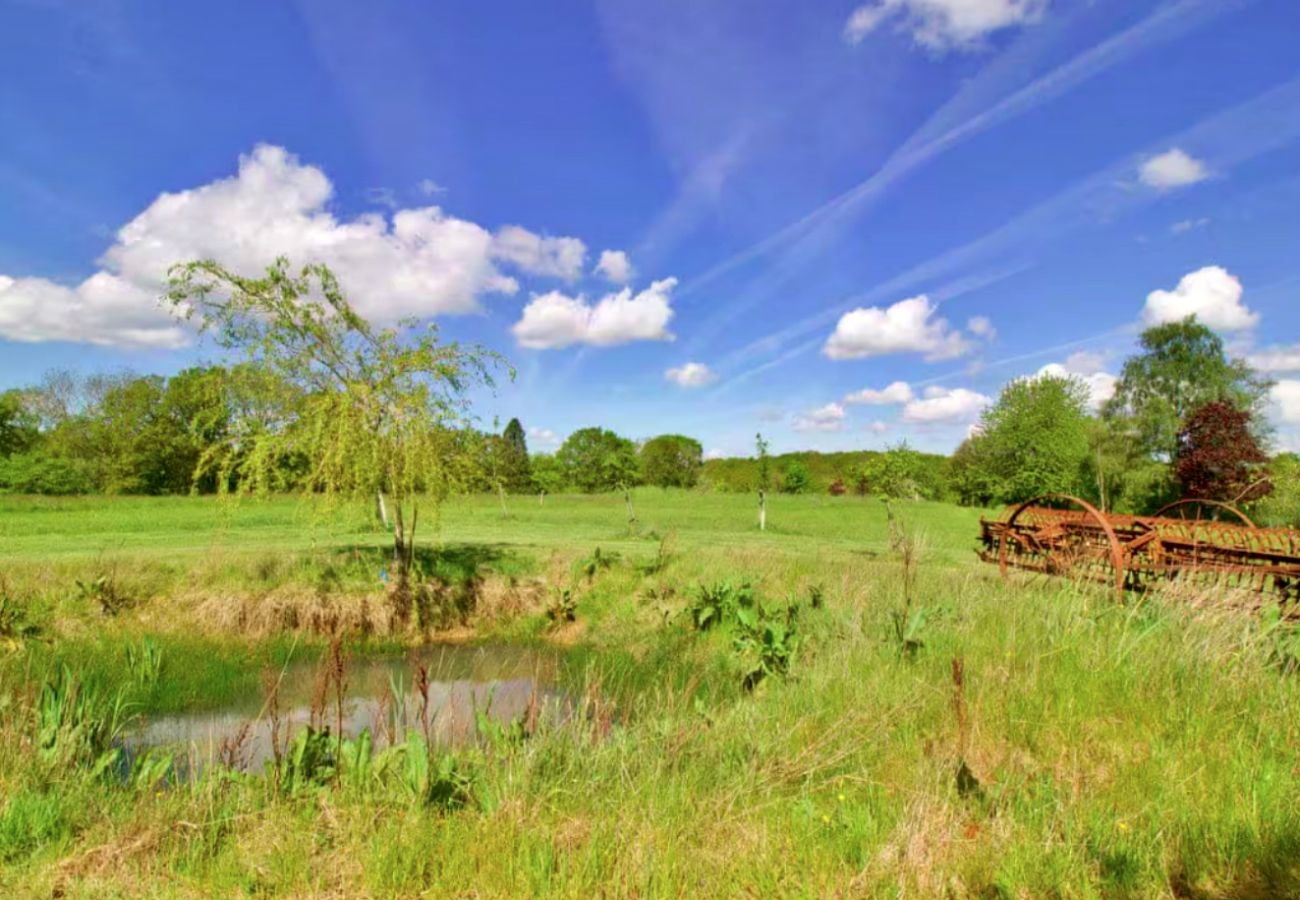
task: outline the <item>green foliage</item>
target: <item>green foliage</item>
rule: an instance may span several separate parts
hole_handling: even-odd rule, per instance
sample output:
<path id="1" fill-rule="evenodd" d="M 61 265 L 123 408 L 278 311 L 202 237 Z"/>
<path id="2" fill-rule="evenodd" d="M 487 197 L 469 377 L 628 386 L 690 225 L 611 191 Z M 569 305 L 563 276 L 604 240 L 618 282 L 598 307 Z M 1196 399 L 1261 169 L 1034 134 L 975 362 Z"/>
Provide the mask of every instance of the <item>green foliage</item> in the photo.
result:
<path id="1" fill-rule="evenodd" d="M 286 793 L 293 794 L 311 788 L 323 786 L 334 780 L 338 762 L 335 754 L 340 742 L 327 729 L 319 731 L 309 725 L 295 732 L 281 761 L 277 782 Z"/>
<path id="2" fill-rule="evenodd" d="M 0 649 L 19 649 L 26 641 L 39 636 L 41 628 L 31 618 L 28 604 L 12 594 L 4 583 L 0 580 Z"/>
<path id="3" fill-rule="evenodd" d="M 1000 495 L 999 484 L 990 461 L 987 457 L 986 447 L 978 433 L 963 439 L 948 462 L 946 477 L 948 487 L 956 501 L 965 506 L 977 506 L 984 507 L 992 505 Z"/>
<path id="4" fill-rule="evenodd" d="M 577 572 L 591 584 L 597 574 L 611 568 L 620 561 L 621 557 L 617 552 L 603 551 L 598 545 L 590 556 L 580 559 L 576 565 Z"/>
<path id="5" fill-rule="evenodd" d="M 474 802 L 479 773 L 475 767 L 453 754 L 436 752 L 422 736 L 411 734 L 402 748 L 401 782 L 410 800 L 418 805 L 448 812 L 463 808 Z"/>
<path id="6" fill-rule="evenodd" d="M 1258 376 L 1243 360 L 1228 360 L 1221 337 L 1191 316 L 1181 321 L 1154 326 L 1141 333 L 1142 352 L 1126 361 L 1112 398 L 1104 406 L 1103 415 L 1110 420 L 1125 420 L 1142 454 L 1164 461 L 1172 459 L 1177 449 L 1177 434 L 1182 424 L 1193 411 L 1209 402 L 1224 401 L 1241 410 L 1259 411 L 1272 383 Z"/>
<path id="7" fill-rule="evenodd" d="M 76 766 L 89 766 L 92 775 L 99 776 L 111 770 L 120 755 L 115 743 L 130 721 L 123 692 L 107 695 L 101 688 L 85 683 L 65 664 L 42 686 L 36 709 L 36 745 L 39 756 L 50 770 Z"/>
<path id="8" fill-rule="evenodd" d="M 919 499 L 924 496 L 923 481 L 925 474 L 925 461 L 923 455 L 909 447 L 906 442 L 901 442 L 882 453 L 871 455 L 860 467 L 856 481 L 857 492 L 861 494 L 871 493 L 890 499 Z"/>
<path id="9" fill-rule="evenodd" d="M 531 492 L 535 489 L 524 427 L 517 418 L 511 418 L 502 434 L 504 445 L 501 476 L 506 490 L 515 493 Z"/>
<path id="10" fill-rule="evenodd" d="M 1079 494 L 1084 483 L 1089 448 L 1086 386 L 1076 378 L 1042 375 L 1012 381 L 1004 388 L 996 402 L 982 416 L 979 434 L 968 443 L 964 464 L 974 470 L 994 488 L 994 499 L 1006 503 L 1017 502 L 1047 493 Z"/>
<path id="11" fill-rule="evenodd" d="M 133 605 L 134 599 L 120 587 L 115 574 L 101 572 L 91 577 L 75 580 L 76 593 L 79 600 L 96 605 L 104 616 L 114 616 Z"/>
<path id="12" fill-rule="evenodd" d="M 265 493 L 275 487 L 281 459 L 296 457 L 308 462 L 299 486 L 320 495 L 373 498 L 377 493 L 389 495 L 395 513 L 394 540 L 399 574 L 404 585 L 413 554 L 418 498 L 435 505 L 465 478 L 465 470 L 472 465 L 462 436 L 455 433 L 468 419 L 467 391 L 477 384 L 493 385 L 492 370 L 500 358 L 484 350 L 439 343 L 435 326 L 420 329 L 411 321 L 394 328 L 377 329 L 354 311 L 328 267 L 311 264 L 292 276 L 287 259 L 279 258 L 260 279 L 243 278 L 210 261 L 191 262 L 172 268 L 167 298 L 176 314 L 198 319 L 200 330 L 301 393 L 293 419 L 282 428 L 257 429 L 236 437 L 204 461 L 215 465 L 218 484 L 236 483 L 241 491 Z"/>
<path id="13" fill-rule="evenodd" d="M 768 490 L 771 484 L 770 477 L 769 444 L 763 437 L 761 433 L 756 433 L 757 482 L 757 488 L 760 492 Z"/>
<path id="14" fill-rule="evenodd" d="M 38 428 L 39 422 L 38 418 L 30 408 L 25 394 L 14 389 L 0 393 L 0 459 L 28 451 L 36 445 L 40 437 Z"/>
<path id="15" fill-rule="evenodd" d="M 746 582 L 736 583 L 725 580 L 711 585 L 697 585 L 694 596 L 686 609 L 687 616 L 694 630 L 706 631 L 723 626 L 733 631 L 733 645 L 743 663 L 742 687 L 752 689 L 767 676 L 788 674 L 791 663 L 801 643 L 797 622 L 799 606 L 796 602 L 775 607 L 764 604 L 751 584 Z"/>
<path id="16" fill-rule="evenodd" d="M 662 487 L 693 488 L 698 481 L 703 461 L 703 447 L 696 439 L 680 435 L 669 434 L 652 438 L 641 447 L 639 454 L 642 481 L 646 484 Z"/>
<path id="17" fill-rule="evenodd" d="M 557 588 L 553 590 L 552 601 L 546 606 L 545 614 L 552 627 L 576 621 L 577 613 L 577 603 L 572 588 Z"/>
<path id="18" fill-rule="evenodd" d="M 1270 494 L 1250 508 L 1252 517 L 1258 524 L 1285 527 L 1300 527 L 1300 455 L 1291 453 L 1277 455 L 1268 466 L 1269 480 L 1273 488 Z"/>
<path id="19" fill-rule="evenodd" d="M 536 454 L 531 457 L 531 474 L 534 485 L 537 489 L 549 494 L 561 493 L 567 486 L 567 476 L 563 466 L 554 454 Z"/>
<path id="20" fill-rule="evenodd" d="M 1283 674 L 1300 674 L 1300 626 L 1294 619 L 1284 616 L 1282 606 L 1271 604 L 1264 608 L 1261 614 L 1261 634 L 1267 649 L 1268 664 Z"/>
<path id="21" fill-rule="evenodd" d="M 68 832 L 66 801 L 60 790 L 56 789 L 45 791 L 18 788 L 4 800 L 0 813 L 0 862 L 13 863 L 30 856 L 43 846 L 54 843 Z"/>
<path id="22" fill-rule="evenodd" d="M 135 685 L 146 689 L 151 688 L 158 683 L 162 673 L 162 651 L 158 641 L 150 637 L 145 637 L 140 642 L 127 645 L 125 649 L 127 668 Z"/>
<path id="23" fill-rule="evenodd" d="M 47 450 L 37 450 L 32 452 L 16 454 L 0 460 L 0 493 L 33 494 L 56 496 L 66 496 L 92 493 L 98 489 L 92 471 L 92 465 L 88 460 L 50 455 Z"/>
<path id="24" fill-rule="evenodd" d="M 798 494 L 810 491 L 812 481 L 810 472 L 804 464 L 797 460 L 791 460 L 785 464 L 781 482 L 781 492 L 789 494 Z"/>
<path id="25" fill-rule="evenodd" d="M 836 480 L 841 481 L 855 493 L 862 495 L 875 492 L 862 477 L 864 471 L 882 454 L 879 450 L 834 452 L 800 451 L 768 457 L 768 463 L 773 477 L 794 461 L 806 468 L 809 474 L 808 493 L 825 493 Z M 759 459 L 733 457 L 704 460 L 699 483 L 709 490 L 726 493 L 752 493 L 761 480 Z M 919 497 L 926 499 L 943 499 L 949 496 L 947 484 L 948 459 L 940 455 L 913 451 L 914 475 Z"/>
<path id="26" fill-rule="evenodd" d="M 694 597 L 686 611 L 695 630 L 706 631 L 727 621 L 736 619 L 741 609 L 753 609 L 757 602 L 755 589 L 749 583 L 736 583 L 726 580 L 710 585 L 698 585 Z"/>
<path id="27" fill-rule="evenodd" d="M 565 482 L 581 491 L 589 493 L 612 491 L 637 482 L 638 468 L 635 444 L 606 429 L 591 427 L 575 431 L 563 442 L 556 455 L 556 459 L 565 476 Z"/>

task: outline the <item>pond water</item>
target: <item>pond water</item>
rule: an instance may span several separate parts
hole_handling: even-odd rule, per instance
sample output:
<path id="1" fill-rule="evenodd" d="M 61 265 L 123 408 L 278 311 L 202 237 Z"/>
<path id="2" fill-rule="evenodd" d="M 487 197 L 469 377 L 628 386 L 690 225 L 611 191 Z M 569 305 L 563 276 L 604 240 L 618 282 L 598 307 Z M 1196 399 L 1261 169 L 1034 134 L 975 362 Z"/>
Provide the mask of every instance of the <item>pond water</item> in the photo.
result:
<path id="1" fill-rule="evenodd" d="M 391 735 L 400 741 L 407 730 L 426 731 L 434 742 L 450 746 L 469 744 L 478 737 L 478 715 L 503 725 L 525 718 L 552 722 L 567 716 L 572 706 L 567 697 L 554 688 L 559 656 L 553 651 L 502 645 L 468 646 L 438 644 L 401 657 L 355 657 L 346 659 L 344 679 L 343 730 L 349 738 L 368 728 L 377 747 L 386 746 Z M 259 771 L 273 756 L 272 738 L 273 724 L 264 690 L 227 706 L 193 713 L 146 718 L 126 738 L 123 745 L 129 758 L 153 746 L 178 750 L 178 767 L 193 772 L 221 759 L 247 771 Z M 317 725 L 337 730 L 337 712 L 332 684 L 322 710 L 319 696 L 319 660 L 290 663 L 278 676 L 278 728 L 281 748 L 287 743 L 286 736 L 312 724 L 315 704 Z M 427 674 L 427 707 L 422 704 L 416 688 L 417 667 L 423 665 Z"/>

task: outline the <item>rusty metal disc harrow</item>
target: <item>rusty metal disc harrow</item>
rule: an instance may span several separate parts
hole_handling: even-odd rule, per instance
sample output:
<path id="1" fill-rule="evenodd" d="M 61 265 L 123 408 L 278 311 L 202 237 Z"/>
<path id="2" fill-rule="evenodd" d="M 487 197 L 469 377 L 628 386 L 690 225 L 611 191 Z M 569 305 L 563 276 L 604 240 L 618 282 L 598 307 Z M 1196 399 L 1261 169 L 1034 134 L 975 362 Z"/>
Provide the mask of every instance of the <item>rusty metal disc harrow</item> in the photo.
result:
<path id="1" fill-rule="evenodd" d="M 1230 505 L 1206 500 L 1185 500 L 1162 508 L 1155 516 L 1106 514 L 1084 500 L 1066 495 L 1045 495 L 1010 508 L 1002 519 L 981 519 L 981 559 L 999 564 L 1004 576 L 1011 568 L 1098 582 L 1114 588 L 1121 596 L 1127 590 L 1140 591 L 1166 579 L 1277 596 L 1279 602 L 1300 601 L 1300 530 L 1257 527 L 1245 514 Z"/>

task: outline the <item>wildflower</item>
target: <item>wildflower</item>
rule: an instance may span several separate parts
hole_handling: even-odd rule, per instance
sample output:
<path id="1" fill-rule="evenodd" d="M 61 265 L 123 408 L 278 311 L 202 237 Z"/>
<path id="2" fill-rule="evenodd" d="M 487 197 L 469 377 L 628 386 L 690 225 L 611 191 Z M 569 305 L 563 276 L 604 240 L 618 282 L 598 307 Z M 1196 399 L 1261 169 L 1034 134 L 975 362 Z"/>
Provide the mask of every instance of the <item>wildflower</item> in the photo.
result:
<path id="1" fill-rule="evenodd" d="M 844 802 L 846 798 L 844 794 L 840 793 L 837 797 L 838 801 L 842 803 Z"/>
<path id="2" fill-rule="evenodd" d="M 822 817 L 823 823 L 828 824 L 830 823 L 830 819 L 829 815 L 824 814 Z"/>
<path id="3" fill-rule="evenodd" d="M 1127 822 L 1121 820 L 1117 822 L 1116 827 L 1121 833 L 1128 832 L 1129 830 L 1129 826 Z"/>

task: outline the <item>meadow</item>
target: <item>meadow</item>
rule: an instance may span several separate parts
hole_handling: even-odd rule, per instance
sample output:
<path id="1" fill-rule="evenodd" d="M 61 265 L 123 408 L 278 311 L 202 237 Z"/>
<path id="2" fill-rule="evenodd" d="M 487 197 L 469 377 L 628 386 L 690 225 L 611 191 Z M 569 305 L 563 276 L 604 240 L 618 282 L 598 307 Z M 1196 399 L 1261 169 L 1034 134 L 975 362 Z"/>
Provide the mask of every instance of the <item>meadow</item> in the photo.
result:
<path id="1" fill-rule="evenodd" d="M 621 495 L 457 498 L 423 524 L 416 609 L 396 615 L 386 569 L 389 541 L 369 507 L 325 507 L 293 497 L 233 503 L 210 498 L 0 498 L 0 894 L 7 896 L 1059 896 L 1300 897 L 1300 684 L 1296 642 L 1282 627 L 1209 593 L 1171 589 L 1125 600 L 1089 586 L 1016 574 L 1007 582 L 974 555 L 980 511 L 938 503 L 818 496 L 771 497 L 766 532 L 757 530 L 755 497 L 642 488 L 633 493 L 634 523 Z M 443 743 L 393 689 L 382 695 L 373 727 L 318 728 L 368 685 L 375 660 L 401 686 L 429 680 L 428 648 L 453 645 L 458 653 L 554 660 L 547 687 L 568 701 L 564 715 L 475 716 L 472 740 Z M 292 670 L 313 682 L 299 691 L 314 714 L 269 762 L 249 765 L 235 739 L 220 762 L 186 775 L 165 747 L 126 755 L 130 734 L 172 713 L 239 708 L 258 724 L 298 701 L 282 680 Z"/>

